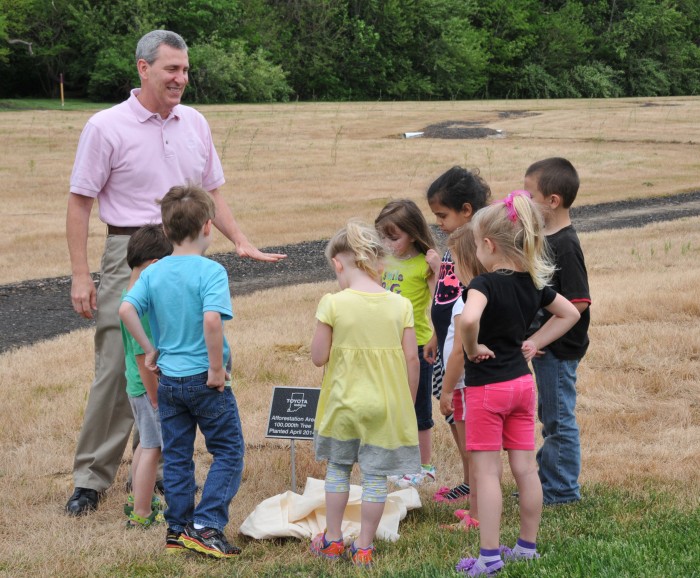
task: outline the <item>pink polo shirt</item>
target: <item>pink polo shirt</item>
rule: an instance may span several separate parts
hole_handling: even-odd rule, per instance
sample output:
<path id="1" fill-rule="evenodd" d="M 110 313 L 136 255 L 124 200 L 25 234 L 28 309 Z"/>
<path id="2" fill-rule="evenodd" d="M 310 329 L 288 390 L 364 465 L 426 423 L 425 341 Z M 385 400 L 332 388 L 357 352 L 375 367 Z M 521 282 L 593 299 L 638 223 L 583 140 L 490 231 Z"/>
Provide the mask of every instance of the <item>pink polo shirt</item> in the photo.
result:
<path id="1" fill-rule="evenodd" d="M 193 108 L 178 104 L 166 120 L 144 108 L 136 97 L 141 89 L 133 89 L 129 99 L 111 108 L 98 112 L 89 119 L 81 134 L 70 182 L 70 192 L 98 199 L 100 220 L 108 224 L 125 227 L 161 222 L 160 206 L 154 202 L 163 197 L 172 186 L 190 183 L 198 185 L 209 191 L 216 189 L 225 182 L 222 166 L 214 146 L 209 126 L 205 118 Z"/>

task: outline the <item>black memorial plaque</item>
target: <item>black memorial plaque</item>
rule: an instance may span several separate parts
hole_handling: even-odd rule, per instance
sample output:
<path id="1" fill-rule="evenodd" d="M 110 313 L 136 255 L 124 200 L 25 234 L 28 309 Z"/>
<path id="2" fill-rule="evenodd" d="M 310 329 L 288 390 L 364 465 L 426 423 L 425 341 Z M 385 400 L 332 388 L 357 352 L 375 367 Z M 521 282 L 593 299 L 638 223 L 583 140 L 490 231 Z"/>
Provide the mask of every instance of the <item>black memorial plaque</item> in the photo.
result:
<path id="1" fill-rule="evenodd" d="M 320 389 L 314 388 L 279 386 L 274 386 L 271 403 L 266 437 L 271 438 L 298 439 L 312 440 L 316 411 L 320 393 Z"/>

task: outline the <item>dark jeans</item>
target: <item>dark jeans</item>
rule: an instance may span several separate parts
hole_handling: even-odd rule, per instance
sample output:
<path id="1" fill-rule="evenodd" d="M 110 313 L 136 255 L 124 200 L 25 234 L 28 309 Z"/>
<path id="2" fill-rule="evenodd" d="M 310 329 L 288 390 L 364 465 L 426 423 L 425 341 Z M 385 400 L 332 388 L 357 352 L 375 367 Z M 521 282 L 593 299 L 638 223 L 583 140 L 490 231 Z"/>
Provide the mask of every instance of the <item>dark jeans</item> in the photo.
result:
<path id="1" fill-rule="evenodd" d="M 223 392 L 207 387 L 207 372 L 197 375 L 177 378 L 161 375 L 159 382 L 158 398 L 163 438 L 164 484 L 167 507 L 165 517 L 169 527 L 176 531 L 182 531 L 187 524 L 192 522 L 222 531 L 228 522 L 228 508 L 239 487 L 243 469 L 244 444 L 236 401 L 231 388 L 225 388 Z M 195 465 L 193 459 L 195 436 L 198 425 L 203 435 L 207 449 L 213 458 L 202 492 L 201 500 L 195 509 Z"/>
<path id="2" fill-rule="evenodd" d="M 434 424 L 432 417 L 432 380 L 433 366 L 426 361 L 423 357 L 423 346 L 418 346 L 418 355 L 420 363 L 420 367 L 419 382 L 415 404 L 414 405 L 416 414 L 418 430 L 422 431 L 433 428 Z"/>

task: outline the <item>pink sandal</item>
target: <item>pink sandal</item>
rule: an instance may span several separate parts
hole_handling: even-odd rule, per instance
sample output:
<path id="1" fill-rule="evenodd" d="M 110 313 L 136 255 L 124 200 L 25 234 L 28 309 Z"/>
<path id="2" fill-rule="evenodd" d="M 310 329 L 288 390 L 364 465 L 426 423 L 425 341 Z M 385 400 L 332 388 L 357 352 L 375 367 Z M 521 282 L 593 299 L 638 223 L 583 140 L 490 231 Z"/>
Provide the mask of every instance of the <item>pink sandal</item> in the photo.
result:
<path id="1" fill-rule="evenodd" d="M 460 520 L 458 523 L 450 524 L 444 524 L 440 526 L 441 528 L 453 531 L 457 530 L 470 531 L 471 528 L 479 528 L 479 521 L 470 515 L 469 510 L 459 509 L 454 512 L 454 515 Z"/>
<path id="2" fill-rule="evenodd" d="M 465 500 L 469 500 L 470 496 L 470 487 L 466 484 L 460 484 L 454 488 L 450 488 L 445 486 L 439 488 L 433 497 L 434 501 L 444 503 L 453 503 Z"/>

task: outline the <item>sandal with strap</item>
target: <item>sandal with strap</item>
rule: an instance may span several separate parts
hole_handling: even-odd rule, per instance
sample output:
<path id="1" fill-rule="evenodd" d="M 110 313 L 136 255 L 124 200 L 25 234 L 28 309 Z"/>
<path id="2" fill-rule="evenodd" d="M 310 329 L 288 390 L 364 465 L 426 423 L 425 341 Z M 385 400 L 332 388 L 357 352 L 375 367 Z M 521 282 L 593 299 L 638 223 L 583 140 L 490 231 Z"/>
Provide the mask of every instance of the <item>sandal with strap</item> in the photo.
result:
<path id="1" fill-rule="evenodd" d="M 356 546 L 354 541 L 346 551 L 346 555 L 353 564 L 358 567 L 371 568 L 373 564 L 373 555 L 375 548 L 373 544 L 371 544 L 366 548 L 360 548 Z"/>
<path id="2" fill-rule="evenodd" d="M 473 528 L 479 528 L 479 521 L 475 518 L 471 517 L 469 510 L 459 509 L 454 512 L 454 514 L 460 521 L 453 524 L 444 524 L 440 526 L 443 529 L 454 531 L 458 530 L 469 531 Z"/>
<path id="3" fill-rule="evenodd" d="M 455 568 L 457 572 L 462 572 L 471 577 L 476 576 L 491 576 L 496 574 L 502 570 L 505 564 L 501 559 L 489 566 L 486 566 L 476 558 L 464 558 L 459 561 Z"/>
<path id="4" fill-rule="evenodd" d="M 125 515 L 129 516 L 134 509 L 134 497 L 132 493 L 127 496 L 127 501 L 124 506 L 123 510 Z M 163 503 L 159 496 L 153 493 L 151 503 L 151 510 L 163 510 Z"/>
<path id="5" fill-rule="evenodd" d="M 502 544 L 499 548 L 501 554 L 504 562 L 527 561 L 535 560 L 540 558 L 540 554 L 535 551 L 531 554 L 524 554 L 518 553 L 514 550 Z"/>
<path id="6" fill-rule="evenodd" d="M 451 503 L 458 502 L 465 500 L 469 500 L 470 496 L 470 489 L 469 485 L 464 483 L 452 488 L 444 486 L 439 489 L 433 496 L 434 501 Z"/>
<path id="7" fill-rule="evenodd" d="M 154 524 L 162 523 L 164 520 L 162 513 L 158 510 L 153 510 L 148 517 L 143 517 L 137 514 L 133 511 L 128 515 L 128 519 L 125 526 L 129 529 L 138 527 L 147 528 Z"/>
<path id="8" fill-rule="evenodd" d="M 343 538 L 333 541 L 326 541 L 325 531 L 317 535 L 312 539 L 310 547 L 310 552 L 316 556 L 328 559 L 338 559 L 342 557 L 345 551 L 345 548 Z"/>

